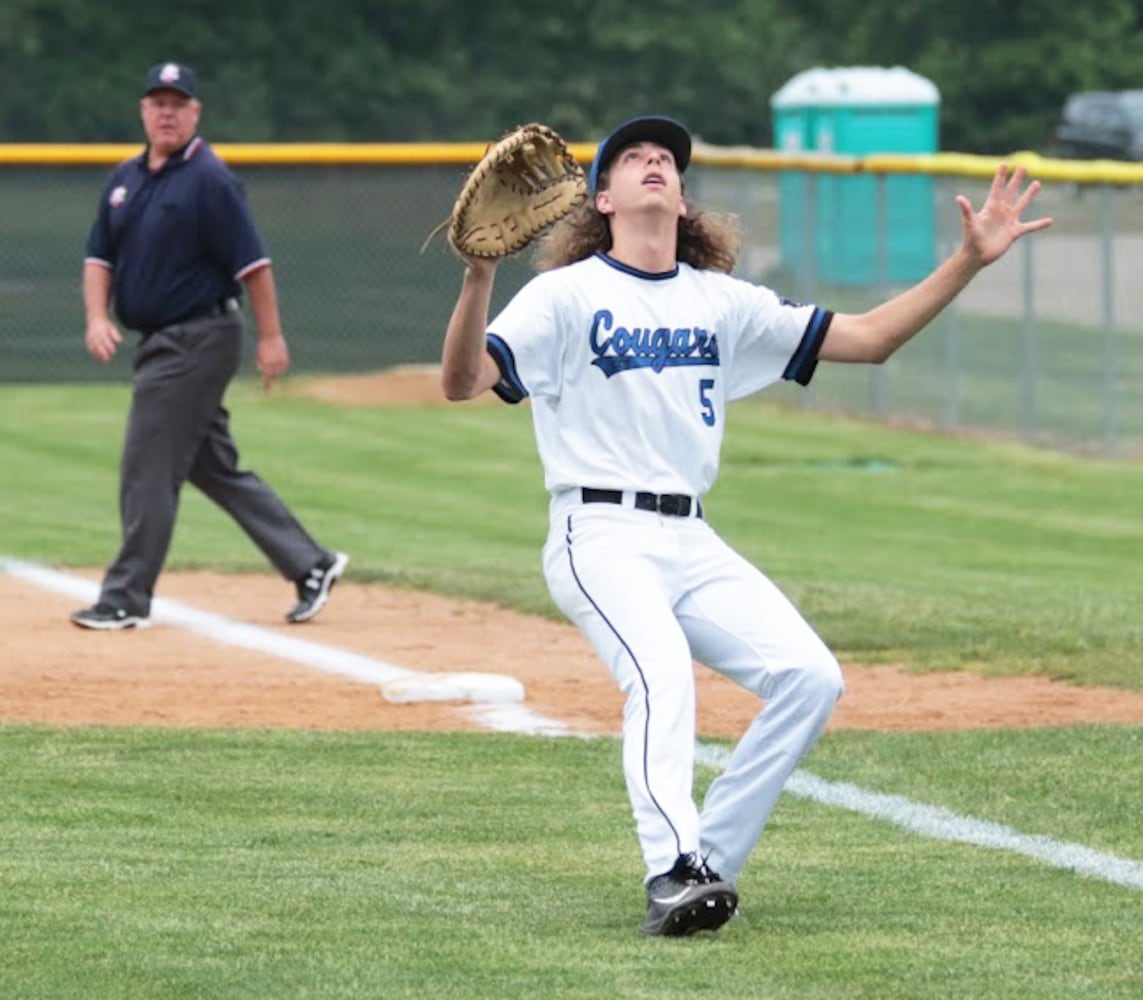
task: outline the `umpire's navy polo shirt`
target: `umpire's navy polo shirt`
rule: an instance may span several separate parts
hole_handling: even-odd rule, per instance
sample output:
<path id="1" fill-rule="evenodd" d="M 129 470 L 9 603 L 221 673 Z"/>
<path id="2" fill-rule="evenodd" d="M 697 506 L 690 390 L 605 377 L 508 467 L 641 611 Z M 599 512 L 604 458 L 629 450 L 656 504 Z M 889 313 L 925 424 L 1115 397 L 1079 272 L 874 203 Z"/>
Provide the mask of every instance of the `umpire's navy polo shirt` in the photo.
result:
<path id="1" fill-rule="evenodd" d="M 111 173 L 89 236 L 85 260 L 113 270 L 112 296 L 115 311 L 123 327 L 149 332 L 206 312 L 216 302 L 240 294 L 240 279 L 269 264 L 246 202 L 242 185 L 202 139 L 196 136 L 181 150 L 173 153 L 157 172 L 147 167 L 147 152 L 120 165 Z"/>

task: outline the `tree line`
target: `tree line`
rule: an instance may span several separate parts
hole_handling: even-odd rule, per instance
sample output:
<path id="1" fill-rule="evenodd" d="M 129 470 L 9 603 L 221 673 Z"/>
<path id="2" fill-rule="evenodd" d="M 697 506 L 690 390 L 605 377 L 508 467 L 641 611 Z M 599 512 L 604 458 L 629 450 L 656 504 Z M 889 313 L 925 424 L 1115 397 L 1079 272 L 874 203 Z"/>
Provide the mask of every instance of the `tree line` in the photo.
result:
<path id="1" fill-rule="evenodd" d="M 541 0 L 531 5 L 502 0 L 324 0 L 319 4 L 284 4 L 277 0 L 205 0 L 185 7 L 121 0 L 112 7 L 89 0 L 7 0 L 0 8 L 0 142 L 125 142 L 140 138 L 136 101 L 147 66 L 170 58 L 188 63 L 198 70 L 205 109 L 203 131 L 212 141 L 289 142 L 485 141 L 526 120 L 545 120 L 575 142 L 596 139 L 618 120 L 640 113 L 666 113 L 683 119 L 704 140 L 718 145 L 772 145 L 771 95 L 795 74 L 813 66 L 905 66 L 932 81 L 940 92 L 941 149 L 997 154 L 1023 149 L 1044 150 L 1065 95 L 1076 90 L 1143 87 L 1143 4 L 1135 0 L 1038 0 L 1036 4 L 994 0 L 945 5 L 918 0 L 731 0 L 707 7 L 688 0 Z"/>

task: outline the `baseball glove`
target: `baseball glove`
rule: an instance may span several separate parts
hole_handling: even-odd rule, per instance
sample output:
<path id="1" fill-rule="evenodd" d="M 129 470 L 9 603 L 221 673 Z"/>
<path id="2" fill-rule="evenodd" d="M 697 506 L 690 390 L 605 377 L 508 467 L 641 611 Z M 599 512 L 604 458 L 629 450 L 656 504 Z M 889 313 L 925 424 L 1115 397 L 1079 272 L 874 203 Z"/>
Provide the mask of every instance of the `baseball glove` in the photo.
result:
<path id="1" fill-rule="evenodd" d="M 447 225 L 449 242 L 460 254 L 482 258 L 499 258 L 519 252 L 544 231 L 564 217 L 585 200 L 587 192 L 586 177 L 563 139 L 552 129 L 538 122 L 516 127 L 488 149 L 466 179 L 449 218 L 434 233 Z"/>

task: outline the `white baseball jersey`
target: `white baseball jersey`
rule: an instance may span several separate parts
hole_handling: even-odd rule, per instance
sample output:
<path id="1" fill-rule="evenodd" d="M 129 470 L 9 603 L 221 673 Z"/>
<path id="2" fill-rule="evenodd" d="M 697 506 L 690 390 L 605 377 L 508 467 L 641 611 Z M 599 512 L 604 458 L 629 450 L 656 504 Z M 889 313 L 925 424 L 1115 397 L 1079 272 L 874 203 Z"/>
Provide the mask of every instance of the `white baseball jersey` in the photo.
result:
<path id="1" fill-rule="evenodd" d="M 550 492 L 583 486 L 703 496 L 716 479 L 727 402 L 751 394 L 784 377 L 806 385 L 812 376 L 819 349 L 833 313 L 780 299 L 773 291 L 715 271 L 700 271 L 681 263 L 671 272 L 650 275 L 598 255 L 534 277 L 489 325 L 489 347 L 504 376 L 495 391 L 509 403 L 531 396 L 538 449 Z"/>

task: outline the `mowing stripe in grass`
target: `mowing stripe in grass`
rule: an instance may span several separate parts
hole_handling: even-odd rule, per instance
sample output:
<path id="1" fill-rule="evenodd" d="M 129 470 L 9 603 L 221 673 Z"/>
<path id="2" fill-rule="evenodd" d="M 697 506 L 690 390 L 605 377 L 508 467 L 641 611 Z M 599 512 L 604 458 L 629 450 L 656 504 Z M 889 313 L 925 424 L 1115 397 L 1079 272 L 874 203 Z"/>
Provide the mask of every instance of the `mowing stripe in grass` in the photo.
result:
<path id="1" fill-rule="evenodd" d="M 829 782 L 799 768 L 786 786 L 790 794 L 890 822 L 918 836 L 1018 853 L 1047 864 L 1133 889 L 1143 890 L 1143 863 L 1100 852 L 1085 846 L 1022 833 L 1004 825 L 961 816 L 943 808 L 916 803 L 904 797 L 875 793 L 844 782 Z M 416 673 L 397 666 L 319 644 L 280 635 L 269 630 L 241 624 L 164 600 L 157 600 L 155 617 L 218 641 L 248 648 L 372 684 Z M 562 723 L 544 717 L 516 704 L 468 705 L 464 711 L 490 729 L 505 732 L 564 736 L 577 735 Z M 0 557 L 0 569 L 39 586 L 88 601 L 95 599 L 98 587 L 93 583 L 32 564 Z M 719 771 L 724 770 L 730 754 L 725 748 L 699 743 L 696 748 L 696 762 Z"/>
<path id="2" fill-rule="evenodd" d="M 797 796 L 888 821 L 912 833 L 925 837 L 1017 853 L 1056 867 L 1132 889 L 1143 890 L 1143 863 L 1094 850 L 1083 845 L 1059 841 L 1048 837 L 1024 834 L 1005 825 L 958 815 L 941 807 L 921 804 L 900 796 L 872 792 L 845 782 L 830 782 L 799 768 L 786 786 L 786 790 Z M 698 762 L 719 771 L 725 768 L 730 755 L 724 748 L 701 744 L 696 749 Z"/>

